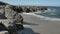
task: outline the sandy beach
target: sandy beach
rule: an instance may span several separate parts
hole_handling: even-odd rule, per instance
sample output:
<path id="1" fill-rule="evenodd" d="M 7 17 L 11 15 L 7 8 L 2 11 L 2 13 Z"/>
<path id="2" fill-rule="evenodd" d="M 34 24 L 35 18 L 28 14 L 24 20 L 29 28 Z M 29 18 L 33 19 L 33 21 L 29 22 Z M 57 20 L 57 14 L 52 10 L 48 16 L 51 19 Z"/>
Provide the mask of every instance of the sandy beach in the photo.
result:
<path id="1" fill-rule="evenodd" d="M 45 20 L 38 17 L 32 15 L 28 15 L 28 14 L 21 14 L 23 18 L 24 18 L 23 25 L 24 26 L 24 29 L 23 30 L 18 31 L 18 34 L 60 34 L 60 21 L 56 21 L 56 20 L 54 21 L 54 20 Z M 7 23 L 8 20 L 5 20 L 6 22 Z M 0 32 L 0 33 L 4 33 L 4 31 L 3 32 Z M 3 22 L 5 22 L 3 21 Z M 1 20 L 0 20 L 1 21 Z M 7 25 L 7 24 L 6 24 Z"/>
<path id="2" fill-rule="evenodd" d="M 53 21 L 41 19 L 34 16 L 33 15 L 21 14 L 23 16 L 24 20 L 24 25 L 28 25 L 26 27 L 28 26 L 29 29 L 32 29 L 30 30 L 37 34 L 60 34 L 60 21 Z M 26 30 L 25 29 L 25 31 L 26 31 Z"/>

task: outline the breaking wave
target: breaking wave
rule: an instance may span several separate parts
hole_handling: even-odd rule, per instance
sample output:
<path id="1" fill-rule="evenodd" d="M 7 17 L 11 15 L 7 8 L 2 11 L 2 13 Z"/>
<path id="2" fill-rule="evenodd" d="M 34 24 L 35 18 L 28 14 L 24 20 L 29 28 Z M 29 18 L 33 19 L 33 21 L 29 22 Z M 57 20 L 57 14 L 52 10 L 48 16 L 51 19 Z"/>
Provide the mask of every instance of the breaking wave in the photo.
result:
<path id="1" fill-rule="evenodd" d="M 22 13 L 25 14 L 32 15 L 36 17 L 38 17 L 42 19 L 47 20 L 56 21 L 54 20 L 59 21 L 60 21 L 60 8 L 48 8 L 48 10 L 42 11 L 33 12 L 29 13 Z"/>

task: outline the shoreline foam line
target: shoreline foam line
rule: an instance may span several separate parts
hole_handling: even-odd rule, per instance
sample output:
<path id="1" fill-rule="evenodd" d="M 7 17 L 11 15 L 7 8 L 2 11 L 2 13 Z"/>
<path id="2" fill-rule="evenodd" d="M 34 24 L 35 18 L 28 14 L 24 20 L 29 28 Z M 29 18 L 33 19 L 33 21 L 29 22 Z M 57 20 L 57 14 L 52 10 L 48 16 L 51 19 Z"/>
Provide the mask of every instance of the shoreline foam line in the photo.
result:
<path id="1" fill-rule="evenodd" d="M 60 19 L 58 18 L 52 18 L 39 15 L 37 15 L 33 13 L 22 13 L 28 15 L 32 15 L 41 19 L 53 21 L 60 21 Z"/>

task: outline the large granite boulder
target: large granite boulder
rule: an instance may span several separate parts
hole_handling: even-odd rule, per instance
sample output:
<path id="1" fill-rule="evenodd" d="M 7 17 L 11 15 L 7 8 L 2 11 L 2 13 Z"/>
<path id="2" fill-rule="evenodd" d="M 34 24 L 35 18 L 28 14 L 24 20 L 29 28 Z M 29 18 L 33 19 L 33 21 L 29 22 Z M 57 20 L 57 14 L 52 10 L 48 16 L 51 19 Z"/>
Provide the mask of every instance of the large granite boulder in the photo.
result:
<path id="1" fill-rule="evenodd" d="M 22 22 L 23 21 L 23 17 L 17 12 L 13 10 L 12 10 L 10 5 L 7 5 L 5 8 L 5 15 L 7 18 L 8 19 L 15 19 L 17 21 Z"/>
<path id="2" fill-rule="evenodd" d="M 5 17 L 6 15 L 7 19 L 10 19 L 14 21 L 11 23 L 15 24 L 19 23 L 22 24 L 23 22 L 23 17 L 17 12 L 13 10 L 12 10 L 10 5 L 6 5 L 5 10 Z"/>
<path id="3" fill-rule="evenodd" d="M 12 9 L 17 12 L 20 13 L 24 12 L 23 11 L 22 7 L 16 6 L 12 6 Z"/>
<path id="4" fill-rule="evenodd" d="M 9 33 L 14 33 L 14 32 L 17 32 L 16 30 L 20 30 L 20 29 L 23 29 L 23 24 L 22 23 L 23 23 L 23 17 L 15 11 L 13 9 L 11 9 L 12 6 L 8 5 L 6 5 L 4 9 L 0 12 L 0 15 L 2 15 L 2 16 L 6 16 L 7 19 L 8 19 L 9 22 L 7 23 L 4 22 L 4 23 L 2 23 L 2 25 L 0 24 L 1 25 L 1 29 L 4 29 L 4 28 L 2 28 L 2 27 L 6 27 L 6 29 L 8 29 L 8 31 Z M 5 24 L 7 24 L 5 25 Z M 6 25 L 8 25 L 6 26 Z M 9 20 L 10 20 L 10 21 Z M 4 23 L 5 23 L 5 24 Z M 3 24 L 4 24 L 4 25 Z"/>
<path id="5" fill-rule="evenodd" d="M 5 8 L 5 15 L 7 18 L 8 19 L 13 19 L 15 14 L 18 13 L 12 10 L 10 5 L 7 5 Z"/>

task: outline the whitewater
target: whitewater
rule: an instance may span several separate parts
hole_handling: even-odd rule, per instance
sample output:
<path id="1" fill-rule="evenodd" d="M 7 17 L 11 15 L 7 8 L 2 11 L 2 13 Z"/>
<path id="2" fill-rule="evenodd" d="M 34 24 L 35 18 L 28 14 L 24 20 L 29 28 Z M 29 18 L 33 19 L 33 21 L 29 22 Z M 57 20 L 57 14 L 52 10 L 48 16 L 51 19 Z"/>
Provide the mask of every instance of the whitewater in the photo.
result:
<path id="1" fill-rule="evenodd" d="M 48 8 L 48 10 L 40 11 L 27 13 L 23 13 L 23 14 L 32 15 L 41 19 L 54 21 L 60 21 L 60 8 Z"/>

